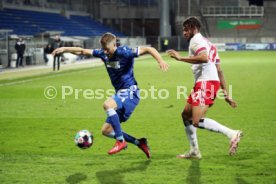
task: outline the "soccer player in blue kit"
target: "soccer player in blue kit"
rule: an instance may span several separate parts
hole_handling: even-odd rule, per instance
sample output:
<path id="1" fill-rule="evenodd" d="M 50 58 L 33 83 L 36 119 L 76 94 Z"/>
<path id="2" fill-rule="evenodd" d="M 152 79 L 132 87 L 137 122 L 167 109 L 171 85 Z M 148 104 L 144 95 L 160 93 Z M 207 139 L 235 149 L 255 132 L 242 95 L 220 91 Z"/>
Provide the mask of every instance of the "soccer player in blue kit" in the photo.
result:
<path id="1" fill-rule="evenodd" d="M 146 137 L 144 138 L 138 139 L 122 131 L 120 123 L 128 120 L 140 100 L 139 95 L 139 89 L 133 73 L 134 58 L 147 53 L 153 56 L 162 70 L 167 72 L 168 66 L 164 61 L 156 49 L 152 47 L 144 47 L 130 48 L 126 46 L 117 46 L 116 41 L 116 36 L 111 33 L 106 33 L 101 37 L 100 41 L 102 48 L 100 49 L 86 49 L 78 47 L 62 47 L 53 51 L 53 55 L 60 53 L 67 52 L 78 54 L 92 55 L 95 57 L 101 58 L 105 65 L 105 66 L 116 92 L 113 96 L 104 102 L 103 107 L 107 115 L 107 118 L 102 128 L 102 134 L 108 137 L 116 139 L 116 143 L 108 152 L 108 154 L 115 154 L 128 147 L 127 142 L 137 145 L 146 155 L 148 159 L 151 157 Z"/>

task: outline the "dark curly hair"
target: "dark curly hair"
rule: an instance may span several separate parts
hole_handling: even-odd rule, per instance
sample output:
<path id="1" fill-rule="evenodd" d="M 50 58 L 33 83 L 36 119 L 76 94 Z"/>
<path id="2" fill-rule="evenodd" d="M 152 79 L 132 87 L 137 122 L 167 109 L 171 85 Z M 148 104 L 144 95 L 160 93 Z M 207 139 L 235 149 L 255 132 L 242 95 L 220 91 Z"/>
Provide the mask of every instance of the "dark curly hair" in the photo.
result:
<path id="1" fill-rule="evenodd" d="M 201 23 L 198 18 L 197 18 L 193 16 L 192 17 L 188 17 L 183 23 L 183 27 L 186 27 L 190 29 L 194 29 L 197 28 L 200 32 L 201 27 Z"/>

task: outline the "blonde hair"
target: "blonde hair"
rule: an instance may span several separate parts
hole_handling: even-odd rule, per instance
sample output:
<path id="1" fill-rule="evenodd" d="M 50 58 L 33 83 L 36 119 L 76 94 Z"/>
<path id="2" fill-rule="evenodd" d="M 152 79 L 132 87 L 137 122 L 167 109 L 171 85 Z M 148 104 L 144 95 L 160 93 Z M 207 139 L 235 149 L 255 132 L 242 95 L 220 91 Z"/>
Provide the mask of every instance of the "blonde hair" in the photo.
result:
<path id="1" fill-rule="evenodd" d="M 116 36 L 113 34 L 109 32 L 108 32 L 103 35 L 102 36 L 100 40 L 100 42 L 102 46 L 106 46 L 108 44 L 112 42 L 116 43 Z"/>

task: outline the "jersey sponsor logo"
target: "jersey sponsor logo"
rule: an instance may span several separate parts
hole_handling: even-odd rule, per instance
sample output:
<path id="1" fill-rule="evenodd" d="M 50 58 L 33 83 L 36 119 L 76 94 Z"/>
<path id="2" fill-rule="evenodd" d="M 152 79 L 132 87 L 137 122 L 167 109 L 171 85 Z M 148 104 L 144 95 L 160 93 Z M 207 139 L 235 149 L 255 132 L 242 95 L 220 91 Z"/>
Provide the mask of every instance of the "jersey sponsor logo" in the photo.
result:
<path id="1" fill-rule="evenodd" d="M 119 61 L 115 61 L 111 62 L 112 61 L 108 61 L 107 60 L 106 65 L 107 68 L 120 69 L 120 62 Z"/>

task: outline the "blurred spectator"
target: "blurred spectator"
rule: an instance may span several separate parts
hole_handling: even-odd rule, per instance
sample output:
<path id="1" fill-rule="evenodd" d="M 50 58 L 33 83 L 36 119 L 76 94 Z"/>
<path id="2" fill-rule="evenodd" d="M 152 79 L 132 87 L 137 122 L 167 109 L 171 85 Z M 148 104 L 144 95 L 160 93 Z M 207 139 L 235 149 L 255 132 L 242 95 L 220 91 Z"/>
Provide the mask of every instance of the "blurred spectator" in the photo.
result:
<path id="1" fill-rule="evenodd" d="M 47 54 L 51 54 L 53 50 L 52 46 L 50 45 L 52 44 L 47 44 L 45 48 L 44 49 L 44 60 L 47 65 L 48 61 Z"/>
<path id="2" fill-rule="evenodd" d="M 51 46 L 52 46 L 53 51 L 54 50 L 60 47 L 62 47 L 62 43 L 60 39 L 60 36 L 55 36 L 55 38 Z M 53 71 L 55 71 L 56 65 L 56 60 L 57 62 L 57 70 L 61 69 L 60 68 L 60 61 L 62 54 L 56 54 L 54 57 L 53 67 Z"/>
<path id="3" fill-rule="evenodd" d="M 169 39 L 165 38 L 162 42 L 162 46 L 161 50 L 163 51 L 167 51 L 168 49 L 169 43 Z"/>
<path id="4" fill-rule="evenodd" d="M 22 38 L 19 38 L 15 45 L 15 49 L 17 52 L 17 56 L 16 67 L 20 66 L 24 66 L 23 61 L 23 57 L 25 50 L 26 47 L 24 41 L 23 42 Z"/>
<path id="5" fill-rule="evenodd" d="M 29 0 L 25 0 L 23 1 L 24 5 L 31 5 L 31 1 Z"/>

